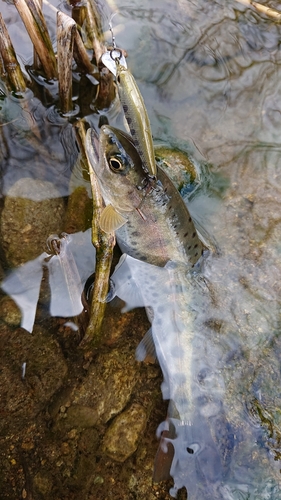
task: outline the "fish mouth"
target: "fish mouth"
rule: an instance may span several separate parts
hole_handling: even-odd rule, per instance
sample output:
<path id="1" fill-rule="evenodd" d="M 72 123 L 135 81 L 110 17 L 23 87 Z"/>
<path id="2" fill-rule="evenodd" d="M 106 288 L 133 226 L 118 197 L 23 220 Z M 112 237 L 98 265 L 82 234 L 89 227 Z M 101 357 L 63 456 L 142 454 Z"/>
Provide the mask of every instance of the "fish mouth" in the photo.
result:
<path id="1" fill-rule="evenodd" d="M 96 171 L 95 165 L 98 165 L 100 157 L 99 150 L 99 137 L 95 129 L 90 127 L 87 131 L 86 136 L 86 150 L 90 163 L 95 171 Z"/>

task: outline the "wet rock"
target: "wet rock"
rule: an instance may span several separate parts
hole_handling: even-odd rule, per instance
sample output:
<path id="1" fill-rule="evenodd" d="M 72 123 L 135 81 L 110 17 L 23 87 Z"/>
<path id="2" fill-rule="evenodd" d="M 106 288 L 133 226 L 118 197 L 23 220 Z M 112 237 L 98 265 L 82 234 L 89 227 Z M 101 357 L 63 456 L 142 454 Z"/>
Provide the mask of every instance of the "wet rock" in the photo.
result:
<path id="1" fill-rule="evenodd" d="M 147 417 L 146 410 L 141 405 L 134 403 L 125 411 L 116 417 L 105 434 L 102 449 L 105 454 L 116 461 L 123 462 L 135 452 L 137 448 L 139 440 L 146 427 Z"/>
<path id="2" fill-rule="evenodd" d="M 0 302 L 0 318 L 6 323 L 11 326 L 19 326 L 21 322 L 21 311 L 13 300 L 7 296 L 8 297 L 3 297 Z"/>
<path id="3" fill-rule="evenodd" d="M 5 199 L 1 220 L 1 231 L 3 248 L 7 262 L 11 267 L 16 266 L 33 259 L 40 255 L 46 248 L 46 240 L 50 234 L 60 233 L 63 227 L 64 207 L 64 201 L 59 192 L 50 182 L 28 178 L 24 178 L 17 181 L 9 191 Z"/>

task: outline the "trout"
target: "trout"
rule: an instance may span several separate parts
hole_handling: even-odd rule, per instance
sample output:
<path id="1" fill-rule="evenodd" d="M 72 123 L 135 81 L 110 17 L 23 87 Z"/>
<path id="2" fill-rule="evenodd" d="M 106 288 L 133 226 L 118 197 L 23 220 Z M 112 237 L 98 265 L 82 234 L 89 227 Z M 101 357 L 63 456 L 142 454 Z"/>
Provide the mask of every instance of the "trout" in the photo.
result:
<path id="1" fill-rule="evenodd" d="M 159 266 L 163 266 L 170 260 L 183 263 L 191 267 L 197 262 L 205 248 L 199 238 L 187 208 L 178 191 L 163 170 L 158 167 L 158 179 L 151 175 L 142 168 L 142 162 L 129 134 L 104 124 L 101 128 L 98 147 L 98 137 L 93 129 L 88 129 L 86 142 L 87 154 L 97 176 L 106 207 L 101 215 L 100 226 L 105 232 L 117 231 L 118 243 L 123 252 L 141 260 Z"/>
<path id="2" fill-rule="evenodd" d="M 170 475 L 174 478 L 174 486 L 169 492 L 175 497 L 179 488 L 186 486 L 189 499 L 221 499 L 221 495 L 215 491 L 220 480 L 221 458 L 213 440 L 208 420 L 201 411 L 198 401 L 203 399 L 193 376 L 194 334 L 198 308 L 205 299 L 194 282 L 193 275 L 200 262 L 204 247 L 198 236 L 188 211 L 178 192 L 165 173 L 159 168 L 157 178 L 142 168 L 142 161 L 131 139 L 127 134 L 105 124 L 100 131 L 99 144 L 95 130 L 88 129 L 86 141 L 87 155 L 97 176 L 106 206 L 101 216 L 100 225 L 103 230 L 110 232 L 115 230 L 118 243 L 124 253 L 112 276 L 110 299 L 116 295 L 127 303 L 127 310 L 135 307 L 146 306 L 152 326 L 137 350 L 137 358 L 141 360 L 152 353 L 153 346 L 163 373 L 162 393 L 164 399 L 170 399 L 167 420 L 157 429 L 161 440 L 155 467 L 154 480 L 159 481 Z M 214 408 L 220 408 L 220 396 L 208 394 Z M 202 484 L 207 483 L 208 488 L 201 491 Z M 166 459 L 171 454 L 171 460 Z"/>

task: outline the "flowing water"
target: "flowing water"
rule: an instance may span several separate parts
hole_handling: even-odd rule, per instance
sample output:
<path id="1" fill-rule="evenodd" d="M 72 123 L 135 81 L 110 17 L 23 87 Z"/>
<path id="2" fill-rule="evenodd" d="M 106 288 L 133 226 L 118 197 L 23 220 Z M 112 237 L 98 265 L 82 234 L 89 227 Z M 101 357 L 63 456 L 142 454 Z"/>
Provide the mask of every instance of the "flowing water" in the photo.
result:
<path id="1" fill-rule="evenodd" d="M 280 56 L 281 26 L 234 1 L 145 0 L 141 2 L 115 0 L 118 14 L 112 19 L 117 45 L 128 50 L 127 63 L 138 83 L 147 107 L 155 143 L 180 148 L 194 158 L 200 182 L 193 194 L 185 194 L 185 201 L 200 230 L 216 243 L 219 252 L 207 260 L 205 274 L 215 290 L 215 306 L 204 312 L 204 324 L 208 326 L 208 338 L 199 337 L 197 341 L 202 353 L 195 376 L 207 394 L 217 384 L 223 393 L 224 411 L 216 421 L 215 437 L 220 449 L 225 449 L 224 480 L 219 499 L 281 500 L 280 473 L 281 407 L 281 339 L 280 335 L 281 269 L 281 85 Z M 77 154 L 72 128 L 52 104 L 56 99 L 56 86 L 42 81 L 42 93 L 19 100 L 12 96 L 1 101 L 2 110 L 1 145 L 1 193 L 3 200 L 15 182 L 23 177 L 30 177 L 54 184 L 56 192 L 49 197 L 64 199 L 81 180 L 78 175 L 69 183 Z M 23 64 L 32 64 L 31 47 L 13 6 L 2 2 L 1 7 L 18 55 Z M 44 9 L 53 40 L 55 35 L 55 12 L 45 4 Z M 102 6 L 104 29 L 108 29 L 110 8 Z M 88 108 L 86 112 L 89 121 L 97 125 L 98 117 Z M 35 258 L 45 250 L 42 246 L 31 258 Z M 115 111 L 108 111 L 108 117 L 113 120 Z M 8 260 L 10 266 L 15 265 L 12 255 Z M 277 2 L 267 2 L 272 7 L 278 7 Z M 68 12 L 68 8 L 60 3 L 59 7 Z"/>

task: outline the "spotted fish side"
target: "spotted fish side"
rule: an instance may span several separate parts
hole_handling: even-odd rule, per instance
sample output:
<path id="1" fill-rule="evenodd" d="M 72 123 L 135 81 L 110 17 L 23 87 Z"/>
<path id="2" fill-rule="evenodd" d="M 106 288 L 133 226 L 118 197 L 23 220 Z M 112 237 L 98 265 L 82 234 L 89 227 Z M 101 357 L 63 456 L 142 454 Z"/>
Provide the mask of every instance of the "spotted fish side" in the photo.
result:
<path id="1" fill-rule="evenodd" d="M 203 393 L 198 389 L 194 376 L 196 369 L 194 365 L 194 342 L 198 302 L 198 294 L 196 282 L 193 277 L 184 266 L 171 261 L 163 268 L 142 262 L 127 255 L 123 255 L 111 278 L 111 299 L 116 295 L 126 302 L 126 310 L 142 306 L 153 308 L 151 331 L 156 353 L 163 375 L 162 391 L 163 399 L 170 400 L 167 419 L 159 426 L 157 434 L 160 439 L 160 444 L 155 463 L 154 481 L 160 481 L 171 475 L 175 482 L 169 493 L 176 498 L 179 488 L 186 487 L 190 500 L 220 500 L 224 498 L 220 492 L 223 482 L 223 458 L 211 432 L 212 422 L 209 420 L 217 417 L 215 411 L 208 418 L 208 412 L 201 411 Z M 210 390 L 207 397 L 220 408 L 222 394 L 213 394 Z"/>

